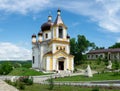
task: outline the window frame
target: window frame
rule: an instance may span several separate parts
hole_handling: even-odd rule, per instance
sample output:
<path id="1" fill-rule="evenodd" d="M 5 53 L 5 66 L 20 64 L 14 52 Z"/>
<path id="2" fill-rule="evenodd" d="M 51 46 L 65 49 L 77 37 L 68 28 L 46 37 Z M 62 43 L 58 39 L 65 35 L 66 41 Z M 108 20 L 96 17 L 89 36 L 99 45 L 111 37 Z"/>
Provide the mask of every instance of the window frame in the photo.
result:
<path id="1" fill-rule="evenodd" d="M 58 30 L 58 34 L 59 36 L 57 37 L 62 38 L 63 38 L 63 27 L 61 26 L 59 26 Z"/>

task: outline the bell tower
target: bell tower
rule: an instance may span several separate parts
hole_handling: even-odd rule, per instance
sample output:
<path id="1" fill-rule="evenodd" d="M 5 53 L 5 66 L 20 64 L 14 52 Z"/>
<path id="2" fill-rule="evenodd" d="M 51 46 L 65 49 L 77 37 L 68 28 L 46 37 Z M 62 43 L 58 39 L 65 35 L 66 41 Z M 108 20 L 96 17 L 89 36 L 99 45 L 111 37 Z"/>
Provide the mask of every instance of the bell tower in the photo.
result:
<path id="1" fill-rule="evenodd" d="M 67 28 L 63 21 L 61 17 L 61 10 L 59 8 L 57 11 L 57 16 L 55 21 L 53 25 L 53 39 L 57 39 L 60 40 L 58 39 L 62 40 L 66 40 L 67 38 L 66 39 L 67 33 Z"/>

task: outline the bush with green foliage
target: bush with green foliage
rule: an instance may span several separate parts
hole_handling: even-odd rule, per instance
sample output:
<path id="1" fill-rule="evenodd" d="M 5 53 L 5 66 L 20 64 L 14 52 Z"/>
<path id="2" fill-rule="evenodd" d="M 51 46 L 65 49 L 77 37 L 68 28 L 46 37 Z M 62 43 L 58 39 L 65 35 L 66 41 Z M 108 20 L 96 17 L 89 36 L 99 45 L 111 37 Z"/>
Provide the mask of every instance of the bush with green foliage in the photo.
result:
<path id="1" fill-rule="evenodd" d="M 52 77 L 48 80 L 49 84 L 49 90 L 53 90 L 54 86 L 54 82 Z"/>
<path id="2" fill-rule="evenodd" d="M 33 83 L 33 77 L 25 76 L 23 76 L 19 78 L 19 81 L 22 82 L 27 85 L 32 85 Z"/>
<path id="3" fill-rule="evenodd" d="M 24 83 L 19 81 L 17 87 L 18 85 L 18 89 L 23 90 L 25 89 L 25 84 Z"/>
<path id="4" fill-rule="evenodd" d="M 99 91 L 99 88 L 97 87 L 95 87 L 91 90 L 94 91 Z"/>
<path id="5" fill-rule="evenodd" d="M 13 69 L 13 67 L 11 63 L 9 62 L 5 62 L 1 64 L 0 67 L 0 75 L 6 75 L 12 71 Z"/>
<path id="6" fill-rule="evenodd" d="M 27 62 L 21 65 L 23 66 L 21 67 L 30 68 L 32 67 L 32 63 Z"/>
<path id="7" fill-rule="evenodd" d="M 14 68 L 18 68 L 22 66 L 20 63 L 16 62 L 13 64 Z"/>
<path id="8" fill-rule="evenodd" d="M 97 60 L 97 65 L 100 65 L 102 60 L 100 56 Z"/>
<path id="9" fill-rule="evenodd" d="M 104 62 L 107 67 L 108 65 L 108 59 L 104 58 L 103 61 Z"/>
<path id="10" fill-rule="evenodd" d="M 116 59 L 114 62 L 114 67 L 115 65 L 114 69 L 117 70 L 119 69 L 119 65 L 120 66 L 118 61 Z"/>
<path id="11" fill-rule="evenodd" d="M 9 84 L 12 85 L 21 90 L 24 90 L 25 89 L 25 85 L 32 85 L 33 83 L 33 77 L 25 76 L 21 76 L 23 77 L 19 77 L 19 79 L 14 82 L 10 82 L 12 81 L 6 79 L 5 81 Z"/>

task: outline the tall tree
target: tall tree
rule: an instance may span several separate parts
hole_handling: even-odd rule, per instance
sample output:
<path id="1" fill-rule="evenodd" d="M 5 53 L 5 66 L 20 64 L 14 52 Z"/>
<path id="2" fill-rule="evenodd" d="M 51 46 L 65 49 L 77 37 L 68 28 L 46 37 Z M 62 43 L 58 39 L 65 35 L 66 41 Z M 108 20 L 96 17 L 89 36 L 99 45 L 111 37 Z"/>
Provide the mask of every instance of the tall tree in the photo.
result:
<path id="1" fill-rule="evenodd" d="M 95 44 L 88 41 L 84 35 L 79 35 L 78 34 L 77 39 L 76 41 L 75 38 L 72 38 L 70 41 L 70 50 L 71 54 L 75 56 L 74 61 L 75 59 L 75 64 L 78 65 L 76 64 L 80 64 L 81 60 L 83 60 L 84 59 L 83 54 L 84 53 L 89 49 L 87 48 L 93 47 L 91 48 L 95 47 Z"/>
<path id="2" fill-rule="evenodd" d="M 105 49 L 105 47 L 100 47 L 96 46 L 95 49 L 96 50 Z"/>
<path id="3" fill-rule="evenodd" d="M 120 48 L 120 43 L 115 43 L 115 44 L 109 47 L 109 49 L 114 48 Z"/>
<path id="4" fill-rule="evenodd" d="M 76 42 L 75 38 L 71 38 L 73 39 L 70 39 L 70 53 L 73 55 L 75 55 L 77 47 L 76 49 Z"/>

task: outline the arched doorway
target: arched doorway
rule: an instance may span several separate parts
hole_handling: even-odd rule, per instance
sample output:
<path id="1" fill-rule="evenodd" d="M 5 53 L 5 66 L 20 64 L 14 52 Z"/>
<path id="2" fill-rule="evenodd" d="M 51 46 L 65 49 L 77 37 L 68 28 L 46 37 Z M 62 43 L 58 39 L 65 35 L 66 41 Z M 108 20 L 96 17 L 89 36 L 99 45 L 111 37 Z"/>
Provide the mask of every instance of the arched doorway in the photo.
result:
<path id="1" fill-rule="evenodd" d="M 64 62 L 65 58 L 64 57 L 60 57 L 59 59 L 58 57 L 58 70 L 64 70 Z"/>

